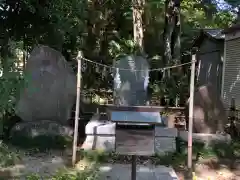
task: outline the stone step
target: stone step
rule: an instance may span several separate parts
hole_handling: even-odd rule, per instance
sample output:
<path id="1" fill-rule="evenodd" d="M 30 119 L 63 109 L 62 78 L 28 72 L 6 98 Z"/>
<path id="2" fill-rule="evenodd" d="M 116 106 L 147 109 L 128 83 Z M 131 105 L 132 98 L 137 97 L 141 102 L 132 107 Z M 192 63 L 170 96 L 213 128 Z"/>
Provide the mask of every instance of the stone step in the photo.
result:
<path id="1" fill-rule="evenodd" d="M 137 169 L 136 180 L 178 180 L 177 174 L 175 172 L 172 167 L 158 166 L 150 166 L 137 165 Z M 100 180 L 130 180 L 131 178 L 131 165 L 127 164 L 103 164 L 105 165 L 100 165 Z"/>

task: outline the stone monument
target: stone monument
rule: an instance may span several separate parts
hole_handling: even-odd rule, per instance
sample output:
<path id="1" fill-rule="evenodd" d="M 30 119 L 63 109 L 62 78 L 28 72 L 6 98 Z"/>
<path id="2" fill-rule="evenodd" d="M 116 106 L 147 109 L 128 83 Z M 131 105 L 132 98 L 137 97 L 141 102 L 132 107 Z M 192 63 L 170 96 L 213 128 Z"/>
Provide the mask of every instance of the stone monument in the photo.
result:
<path id="1" fill-rule="evenodd" d="M 140 56 L 136 56 L 130 55 L 132 56 L 127 56 L 122 58 L 115 62 L 114 67 L 114 105 L 136 106 L 141 105 L 141 106 L 146 105 L 147 99 L 147 91 L 149 80 L 149 65 L 146 59 Z"/>
<path id="2" fill-rule="evenodd" d="M 16 109 L 17 115 L 21 117 L 23 121 L 31 121 L 48 120 L 55 121 L 59 123 L 66 124 L 69 117 L 71 109 L 73 105 L 76 94 L 76 77 L 67 62 L 61 54 L 61 53 L 57 51 L 46 46 L 37 46 L 32 52 L 28 60 L 25 72 L 26 82 L 25 86 L 20 96 L 20 99 L 17 105 Z"/>
<path id="3" fill-rule="evenodd" d="M 197 88 L 194 94 L 194 99 L 193 120 L 193 132 L 196 133 L 213 133 L 222 132 L 224 131 L 224 127 L 227 123 L 227 114 L 220 96 L 219 96 L 217 92 L 211 84 L 206 84 L 208 85 L 204 85 Z M 186 112 L 187 118 L 188 116 L 188 112 Z"/>
<path id="4" fill-rule="evenodd" d="M 113 92 L 114 98 L 114 106 L 145 106 L 148 99 L 147 90 L 149 82 L 149 65 L 146 59 L 140 56 L 129 55 L 121 58 L 116 61 L 113 66 L 114 66 L 113 74 L 114 82 Z M 116 125 L 105 117 L 105 121 L 96 114 L 90 121 L 86 126 L 85 131 L 87 136 L 82 148 L 86 150 L 93 149 L 101 149 L 106 151 L 110 151 L 114 150 L 115 146 L 115 133 Z M 155 144 L 156 152 L 161 153 L 175 151 L 176 147 L 176 140 L 177 132 L 175 128 L 168 128 L 157 126 L 155 129 Z"/>
<path id="5" fill-rule="evenodd" d="M 139 56 L 135 56 L 127 56 L 119 59 L 115 62 L 113 66 L 114 68 L 113 72 L 114 82 L 114 105 L 118 105 L 133 106 L 142 105 L 142 106 L 146 105 L 147 95 L 147 91 L 149 75 L 148 70 L 149 72 L 149 66 L 147 60 Z M 86 124 L 85 132 L 87 136 L 85 141 L 83 145 L 83 149 L 96 149 L 113 150 L 115 146 L 115 124 L 105 117 L 105 122 L 99 114 L 95 114 L 91 119 L 87 125 Z M 141 70 L 136 72 L 136 69 Z"/>
<path id="6" fill-rule="evenodd" d="M 67 125 L 76 94 L 76 77 L 68 63 L 64 58 L 61 53 L 47 46 L 41 46 L 34 47 L 27 62 L 26 68 L 24 72 L 25 78 L 25 83 L 20 95 L 20 98 L 17 104 L 16 109 L 16 114 L 21 118 L 23 122 L 19 123 L 13 128 L 13 132 L 20 131 L 31 133 L 34 129 L 35 134 L 42 134 L 46 133 L 52 134 L 65 133 L 70 131 L 64 131 L 66 130 L 62 127 Z M 48 130 L 46 129 L 51 128 Z"/>

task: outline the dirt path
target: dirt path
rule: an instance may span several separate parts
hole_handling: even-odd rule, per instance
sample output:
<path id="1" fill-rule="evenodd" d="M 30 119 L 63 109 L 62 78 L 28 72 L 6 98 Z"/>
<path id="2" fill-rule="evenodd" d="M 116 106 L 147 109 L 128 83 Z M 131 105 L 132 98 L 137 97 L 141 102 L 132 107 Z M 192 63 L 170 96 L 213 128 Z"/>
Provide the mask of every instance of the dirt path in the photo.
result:
<path id="1" fill-rule="evenodd" d="M 195 168 L 194 172 L 198 179 L 196 180 L 240 180 L 240 162 L 237 162 L 235 163 L 233 168 L 228 168 L 230 167 L 229 162 L 220 162 L 215 159 L 210 159 L 212 160 L 204 160 L 204 162 L 199 163 L 195 164 Z M 185 180 L 187 170 L 182 169 L 175 169 L 178 176 L 179 180 Z"/>

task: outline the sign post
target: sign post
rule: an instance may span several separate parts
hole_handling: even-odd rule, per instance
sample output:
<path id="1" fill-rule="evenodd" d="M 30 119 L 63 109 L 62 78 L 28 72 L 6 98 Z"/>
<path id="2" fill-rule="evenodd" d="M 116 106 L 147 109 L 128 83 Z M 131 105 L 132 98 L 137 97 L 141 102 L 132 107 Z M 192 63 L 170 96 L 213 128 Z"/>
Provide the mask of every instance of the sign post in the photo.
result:
<path id="1" fill-rule="evenodd" d="M 131 180 L 136 180 L 136 166 L 137 162 L 136 164 L 137 159 L 136 161 L 137 158 L 136 155 L 132 155 L 132 167 L 131 176 Z"/>

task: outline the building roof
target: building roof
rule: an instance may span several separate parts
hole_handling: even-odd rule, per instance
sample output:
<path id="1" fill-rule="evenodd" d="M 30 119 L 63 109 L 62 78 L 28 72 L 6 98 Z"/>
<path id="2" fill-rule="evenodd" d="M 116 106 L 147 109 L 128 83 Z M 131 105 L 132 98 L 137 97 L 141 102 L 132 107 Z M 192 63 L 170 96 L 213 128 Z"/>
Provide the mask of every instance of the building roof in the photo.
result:
<path id="1" fill-rule="evenodd" d="M 221 32 L 224 30 L 220 29 L 204 29 L 203 32 L 204 33 L 213 38 L 218 39 L 224 39 L 225 37 L 225 35 Z"/>
<path id="2" fill-rule="evenodd" d="M 200 36 L 197 36 L 194 40 L 192 48 L 193 47 L 199 47 L 205 38 L 208 38 L 214 40 L 224 40 L 225 36 L 226 35 L 221 32 L 224 30 L 220 29 L 201 29 L 199 35 Z"/>

